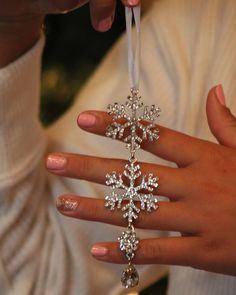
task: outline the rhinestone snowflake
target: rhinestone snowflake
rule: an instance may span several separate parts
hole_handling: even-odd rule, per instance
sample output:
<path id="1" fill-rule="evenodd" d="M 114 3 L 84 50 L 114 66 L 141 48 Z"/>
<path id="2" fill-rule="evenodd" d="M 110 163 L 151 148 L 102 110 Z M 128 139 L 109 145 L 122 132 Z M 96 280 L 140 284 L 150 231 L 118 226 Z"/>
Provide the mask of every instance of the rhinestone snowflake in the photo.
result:
<path id="1" fill-rule="evenodd" d="M 105 135 L 114 139 L 119 139 L 123 138 L 124 142 L 127 143 L 127 148 L 130 150 L 135 151 L 140 148 L 140 146 L 143 140 L 153 141 L 158 139 L 158 135 L 159 131 L 154 124 L 155 119 L 160 115 L 160 109 L 154 105 L 150 107 L 144 106 L 141 101 L 141 97 L 138 91 L 134 89 L 131 90 L 131 95 L 128 96 L 128 100 L 125 105 L 116 103 L 108 105 L 108 113 L 113 117 L 113 123 L 108 127 Z M 149 124 L 142 123 L 142 120 L 149 121 Z M 116 121 L 121 119 L 121 123 Z M 123 118 L 125 120 L 125 122 L 122 122 Z M 141 112 L 140 116 L 137 115 Z"/>
<path id="2" fill-rule="evenodd" d="M 128 222 L 131 223 L 138 218 L 138 213 L 142 210 L 146 210 L 149 212 L 158 208 L 157 202 L 157 198 L 154 197 L 152 193 L 154 189 L 158 187 L 158 177 L 154 177 L 152 173 L 146 175 L 142 175 L 139 164 L 131 162 L 125 166 L 124 174 L 118 174 L 115 172 L 106 175 L 107 180 L 105 184 L 111 187 L 111 193 L 105 197 L 106 202 L 105 205 L 107 207 L 111 210 L 115 210 L 115 207 L 120 208 L 124 211 L 123 217 L 128 219 Z M 135 203 L 135 201 L 140 201 L 140 209 Z M 117 192 L 117 189 L 122 189 L 123 191 L 121 193 Z M 127 200 L 129 201 L 122 206 L 122 202 Z"/>
<path id="3" fill-rule="evenodd" d="M 133 226 L 131 226 L 125 231 L 123 231 L 121 237 L 117 238 L 120 243 L 120 247 L 121 251 L 125 252 L 125 254 L 127 258 L 129 261 L 133 259 L 135 255 L 135 251 L 136 251 L 138 247 L 139 241 L 134 230 Z"/>

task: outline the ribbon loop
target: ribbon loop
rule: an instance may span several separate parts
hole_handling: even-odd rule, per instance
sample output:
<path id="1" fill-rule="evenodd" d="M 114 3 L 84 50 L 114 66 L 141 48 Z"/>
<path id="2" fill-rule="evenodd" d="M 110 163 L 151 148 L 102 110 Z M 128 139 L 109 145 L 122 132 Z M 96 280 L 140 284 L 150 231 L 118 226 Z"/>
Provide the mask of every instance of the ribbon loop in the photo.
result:
<path id="1" fill-rule="evenodd" d="M 128 68 L 130 87 L 133 89 L 137 89 L 138 91 L 139 85 L 139 74 L 140 52 L 140 10 L 141 12 L 140 6 L 138 6 L 133 8 L 127 7 L 125 8 L 126 24 L 127 37 L 128 51 Z M 132 27 L 132 23 L 134 17 L 134 21 L 136 32 L 136 36 L 133 36 Z"/>

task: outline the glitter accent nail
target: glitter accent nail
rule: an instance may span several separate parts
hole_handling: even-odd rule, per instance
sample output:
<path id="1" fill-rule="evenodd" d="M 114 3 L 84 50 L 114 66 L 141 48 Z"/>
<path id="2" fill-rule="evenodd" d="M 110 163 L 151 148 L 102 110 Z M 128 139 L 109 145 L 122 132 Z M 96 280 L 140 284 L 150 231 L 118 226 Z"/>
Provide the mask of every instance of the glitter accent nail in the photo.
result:
<path id="1" fill-rule="evenodd" d="M 61 197 L 57 199 L 56 204 L 57 207 L 59 211 L 68 212 L 72 211 L 76 211 L 76 210 L 78 206 L 78 201 L 75 199 L 63 197 Z"/>

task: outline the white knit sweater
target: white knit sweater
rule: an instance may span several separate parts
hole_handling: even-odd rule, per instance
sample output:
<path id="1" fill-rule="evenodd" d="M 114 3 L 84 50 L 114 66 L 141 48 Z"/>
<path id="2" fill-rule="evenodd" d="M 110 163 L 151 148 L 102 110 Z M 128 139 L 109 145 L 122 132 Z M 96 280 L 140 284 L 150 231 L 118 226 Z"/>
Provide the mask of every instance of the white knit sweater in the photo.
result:
<path id="1" fill-rule="evenodd" d="M 121 230 L 107 225 L 69 219 L 59 215 L 54 206 L 54 200 L 59 194 L 70 193 L 94 197 L 104 197 L 104 188 L 98 185 L 48 175 L 42 165 L 43 159 L 46 151 L 62 151 L 116 157 L 127 157 L 126 151 L 121 143 L 109 142 L 109 151 L 107 147 L 108 140 L 85 133 L 76 127 L 76 119 L 79 112 L 88 109 L 105 109 L 109 102 L 125 100 L 129 87 L 127 73 L 125 40 L 123 37 L 113 49 L 81 92 L 70 110 L 55 124 L 48 131 L 43 130 L 38 120 L 39 89 L 40 81 L 40 61 L 43 44 L 42 38 L 29 52 L 13 63 L 0 70 L 0 231 L 0 295 L 13 295 L 40 294 L 51 295 L 114 295 L 127 293 L 120 286 L 119 278 L 122 267 L 110 265 L 96 261 L 90 257 L 89 250 L 93 242 L 104 240 L 115 240 Z M 174 128 L 198 137 L 214 140 L 208 130 L 205 113 L 205 100 L 209 88 L 219 83 L 223 84 L 227 99 L 227 104 L 236 114 L 236 105 L 233 101 L 236 90 L 236 4 L 235 0 L 158 0 L 143 20 L 142 31 L 141 93 L 148 104 L 154 102 L 162 108 L 162 114 L 158 123 Z M 236 295 L 236 278 L 182 267 L 171 267 L 168 295 Z M 141 283 L 142 288 L 162 275 L 166 268 L 159 266 L 140 267 Z M 138 157 L 145 161 L 163 162 L 144 152 Z M 140 235 L 151 237 L 160 233 L 146 231 Z"/>

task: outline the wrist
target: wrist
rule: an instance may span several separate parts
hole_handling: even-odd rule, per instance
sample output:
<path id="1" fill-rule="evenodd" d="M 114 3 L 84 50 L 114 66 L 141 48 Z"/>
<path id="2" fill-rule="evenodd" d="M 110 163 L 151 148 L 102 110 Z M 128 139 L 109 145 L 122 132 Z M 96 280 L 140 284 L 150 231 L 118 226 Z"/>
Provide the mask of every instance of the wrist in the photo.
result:
<path id="1" fill-rule="evenodd" d="M 28 16 L 14 17 L 0 17 L 0 68 L 5 66 L 9 64 L 18 58 L 30 49 L 36 43 L 39 38 L 41 33 L 41 29 L 44 17 L 43 15 L 26 15 Z"/>

